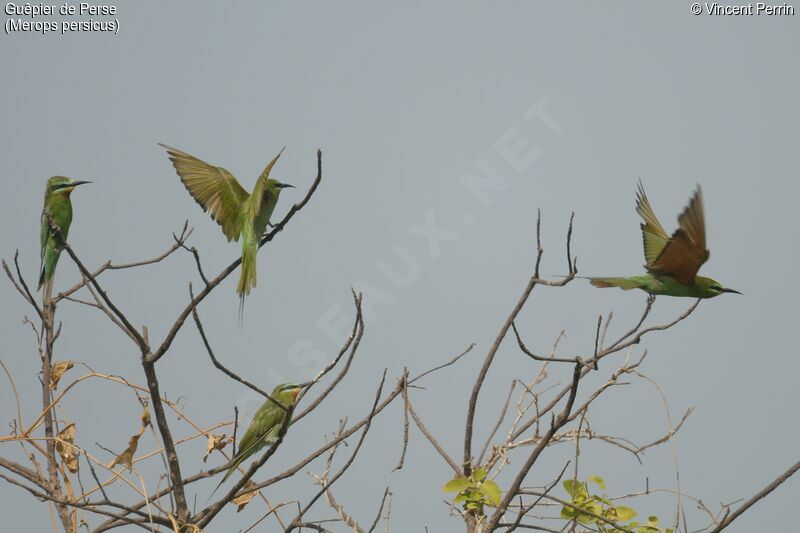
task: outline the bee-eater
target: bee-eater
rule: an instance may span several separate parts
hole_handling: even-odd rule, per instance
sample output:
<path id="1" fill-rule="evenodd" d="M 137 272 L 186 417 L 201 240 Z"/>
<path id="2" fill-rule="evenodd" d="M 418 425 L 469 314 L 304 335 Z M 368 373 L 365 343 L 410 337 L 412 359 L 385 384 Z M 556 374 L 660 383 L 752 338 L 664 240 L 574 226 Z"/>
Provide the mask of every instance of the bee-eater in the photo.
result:
<path id="1" fill-rule="evenodd" d="M 183 184 L 194 199 L 221 227 L 228 241 L 242 239 L 242 253 L 241 272 L 236 291 L 240 298 L 240 316 L 245 297 L 256 284 L 257 277 L 256 264 L 256 256 L 260 241 L 266 231 L 269 220 L 276 205 L 282 189 L 294 186 L 269 178 L 269 173 L 281 154 L 282 150 L 263 170 L 254 187 L 252 193 L 248 194 L 233 175 L 226 169 L 209 164 L 180 150 L 159 143 L 166 150 Z"/>
<path id="2" fill-rule="evenodd" d="M 275 387 L 270 396 L 256 412 L 250 425 L 239 443 L 233 462 L 215 491 L 225 482 L 241 463 L 265 446 L 274 444 L 283 425 L 289 410 L 294 406 L 303 385 L 289 384 L 283 384 Z M 277 400 L 283 407 L 275 404 Z"/>
<path id="3" fill-rule="evenodd" d="M 61 176 L 53 176 L 47 181 L 41 223 L 40 241 L 41 245 L 40 256 L 40 275 L 38 285 L 38 290 L 44 288 L 45 301 L 50 298 L 54 274 L 59 257 L 66 242 L 72 219 L 72 208 L 70 195 L 77 186 L 92 182 L 86 181 L 74 181 L 69 178 Z M 58 232 L 54 231 L 51 224 L 58 226 Z"/>
<path id="4" fill-rule="evenodd" d="M 670 238 L 656 217 L 640 181 L 638 188 L 636 211 L 644 221 L 641 225 L 646 263 L 645 267 L 649 274 L 624 278 L 620 277 L 594 277 L 589 279 L 594 287 L 618 287 L 624 290 L 641 289 L 653 295 L 662 295 L 699 298 L 711 298 L 724 293 L 741 293 L 735 290 L 724 287 L 714 279 L 697 275 L 698 270 L 709 257 L 709 252 L 706 247 L 703 201 L 700 187 L 698 186 L 690 202 L 678 218 L 679 227 Z"/>

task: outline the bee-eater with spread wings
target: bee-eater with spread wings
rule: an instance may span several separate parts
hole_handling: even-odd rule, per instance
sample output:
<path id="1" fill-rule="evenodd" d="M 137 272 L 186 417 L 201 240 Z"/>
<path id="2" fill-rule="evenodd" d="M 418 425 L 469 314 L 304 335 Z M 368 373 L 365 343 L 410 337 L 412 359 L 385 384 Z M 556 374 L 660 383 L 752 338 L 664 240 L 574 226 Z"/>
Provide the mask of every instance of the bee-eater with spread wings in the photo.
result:
<path id="1" fill-rule="evenodd" d="M 240 441 L 231 465 L 222 480 L 217 486 L 216 491 L 221 484 L 225 482 L 239 465 L 265 446 L 275 443 L 289 411 L 295 404 L 298 396 L 304 385 L 288 384 L 283 384 L 277 386 L 255 414 L 249 427 Z M 276 405 L 276 401 L 282 405 Z"/>
<path id="2" fill-rule="evenodd" d="M 71 194 L 77 186 L 92 182 L 86 181 L 74 181 L 69 178 L 61 176 L 53 176 L 47 181 L 41 223 L 40 241 L 41 245 L 40 258 L 40 275 L 37 289 L 45 288 L 44 294 L 45 300 L 49 300 L 52 290 L 53 278 L 56 266 L 67 239 L 72 218 Z M 57 227 L 59 231 L 54 231 L 53 224 Z"/>
<path id="3" fill-rule="evenodd" d="M 240 298 L 240 316 L 245 297 L 257 283 L 256 256 L 261 238 L 264 236 L 269 220 L 276 205 L 282 189 L 294 186 L 269 178 L 270 171 L 280 156 L 280 152 L 265 168 L 259 177 L 250 195 L 227 169 L 209 164 L 180 150 L 161 144 L 166 150 L 183 184 L 194 199 L 221 227 L 228 241 L 242 239 L 242 251 L 241 272 L 236 291 Z"/>
<path id="4" fill-rule="evenodd" d="M 618 287 L 624 290 L 641 289 L 653 295 L 662 295 L 699 298 L 711 298 L 724 293 L 741 293 L 735 290 L 723 287 L 720 283 L 710 278 L 697 275 L 698 270 L 709 257 L 706 242 L 702 191 L 698 186 L 689 204 L 678 218 L 679 227 L 670 238 L 656 217 L 640 181 L 637 196 L 637 212 L 644 221 L 641 225 L 646 263 L 645 268 L 650 274 L 630 277 L 593 277 L 589 279 L 594 287 Z"/>

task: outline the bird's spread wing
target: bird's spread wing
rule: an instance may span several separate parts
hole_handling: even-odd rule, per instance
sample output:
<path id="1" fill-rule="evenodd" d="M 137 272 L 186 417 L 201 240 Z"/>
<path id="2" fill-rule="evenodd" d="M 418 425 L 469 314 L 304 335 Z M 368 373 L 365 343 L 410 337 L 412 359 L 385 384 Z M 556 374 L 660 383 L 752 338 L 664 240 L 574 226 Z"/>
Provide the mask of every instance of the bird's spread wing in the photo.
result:
<path id="1" fill-rule="evenodd" d="M 638 186 L 636 211 L 642 218 L 644 222 L 641 225 L 646 265 L 651 265 L 653 261 L 657 258 L 664 248 L 669 240 L 669 236 L 658 220 L 651 206 L 640 181 Z"/>
<path id="2" fill-rule="evenodd" d="M 264 198 L 264 194 L 267 189 L 267 183 L 271 170 L 281 155 L 285 148 L 282 148 L 278 154 L 267 165 L 259 177 L 253 189 L 252 195 L 253 199 L 251 206 L 255 214 L 260 211 Z"/>
<path id="3" fill-rule="evenodd" d="M 678 218 L 679 228 L 671 237 L 662 251 L 647 268 L 652 273 L 667 275 L 682 283 L 689 284 L 693 283 L 700 266 L 709 258 L 709 252 L 706 247 L 702 194 L 699 186 L 689 204 Z"/>
<path id="4" fill-rule="evenodd" d="M 238 240 L 241 230 L 241 224 L 240 213 L 242 204 L 246 201 L 249 195 L 232 174 L 223 168 L 214 166 L 175 148 L 160 144 L 167 152 L 182 182 L 188 191 L 197 202 L 221 227 L 228 240 Z"/>

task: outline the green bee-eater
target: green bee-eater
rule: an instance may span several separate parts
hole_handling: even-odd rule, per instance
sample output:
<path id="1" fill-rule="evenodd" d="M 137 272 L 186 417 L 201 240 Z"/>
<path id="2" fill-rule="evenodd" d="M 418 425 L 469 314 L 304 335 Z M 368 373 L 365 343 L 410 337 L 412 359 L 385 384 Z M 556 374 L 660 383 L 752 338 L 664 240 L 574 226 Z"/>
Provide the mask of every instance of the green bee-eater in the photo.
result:
<path id="1" fill-rule="evenodd" d="M 256 284 L 257 277 L 256 264 L 256 256 L 260 241 L 266 231 L 268 223 L 280 195 L 281 189 L 294 186 L 269 178 L 269 173 L 279 157 L 281 152 L 265 167 L 249 195 L 232 174 L 224 168 L 214 166 L 175 148 L 160 144 L 167 152 L 181 180 L 188 191 L 197 202 L 221 227 L 228 241 L 242 239 L 242 255 L 241 272 L 236 291 L 240 298 L 240 311 L 245 297 Z"/>
<path id="2" fill-rule="evenodd" d="M 44 288 L 45 301 L 50 298 L 54 274 L 59 257 L 66 242 L 72 219 L 72 208 L 70 195 L 77 186 L 92 182 L 86 181 L 74 181 L 69 178 L 61 176 L 54 176 L 47 181 L 41 223 L 40 241 L 41 245 L 40 256 L 40 273 L 38 285 L 38 289 Z M 53 230 L 51 223 L 58 227 L 58 232 Z"/>
<path id="3" fill-rule="evenodd" d="M 670 238 L 656 217 L 640 181 L 638 189 L 636 211 L 644 221 L 641 225 L 646 263 L 645 268 L 650 274 L 625 278 L 617 277 L 598 277 L 588 278 L 595 287 L 617 287 L 627 290 L 636 288 L 641 289 L 653 295 L 663 295 L 699 298 L 711 298 L 727 292 L 741 294 L 739 291 L 723 287 L 720 283 L 710 278 L 697 275 L 698 269 L 710 257 L 706 245 L 703 203 L 701 190 L 698 186 L 689 204 L 678 218 L 679 227 Z"/>
<path id="4" fill-rule="evenodd" d="M 288 412 L 295 404 L 297 397 L 304 385 L 288 384 L 283 384 L 275 387 L 270 396 L 256 412 L 250 425 L 240 441 L 231 465 L 217 488 L 228 479 L 240 464 L 264 447 L 275 443 Z M 276 404 L 273 399 L 281 403 L 284 408 Z"/>

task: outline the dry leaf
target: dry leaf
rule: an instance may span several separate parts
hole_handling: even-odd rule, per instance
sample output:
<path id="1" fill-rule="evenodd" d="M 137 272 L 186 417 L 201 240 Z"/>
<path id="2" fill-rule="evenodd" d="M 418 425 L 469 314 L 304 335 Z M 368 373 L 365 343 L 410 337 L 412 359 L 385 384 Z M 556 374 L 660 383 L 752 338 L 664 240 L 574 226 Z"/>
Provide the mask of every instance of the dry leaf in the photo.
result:
<path id="1" fill-rule="evenodd" d="M 230 502 L 237 505 L 237 513 L 243 509 L 249 502 L 254 497 L 259 493 L 257 489 L 242 494 L 236 498 Z M 253 481 L 249 481 L 245 484 L 244 489 L 256 486 L 256 485 Z"/>
<path id="2" fill-rule="evenodd" d="M 61 457 L 63 463 L 71 473 L 78 473 L 78 456 L 73 445 L 76 429 L 75 423 L 71 423 L 59 432 L 56 438 L 55 450 Z"/>
<path id="3" fill-rule="evenodd" d="M 50 374 L 50 385 L 51 390 L 56 390 L 58 385 L 59 381 L 64 374 L 74 366 L 74 362 L 70 360 L 64 361 L 58 361 L 52 364 Z"/>
<path id="4" fill-rule="evenodd" d="M 129 440 L 128 447 L 111 462 L 108 466 L 110 469 L 119 464 L 125 465 L 130 470 L 132 470 L 133 457 L 137 449 L 139 439 L 144 433 L 146 429 L 151 423 L 149 410 L 145 406 L 141 419 L 142 425 L 139 432 L 131 437 Z"/>
<path id="5" fill-rule="evenodd" d="M 142 427 L 142 433 L 144 430 L 147 426 L 151 426 L 151 422 L 150 413 L 146 406 L 145 405 L 143 413 L 141 417 Z"/>
<path id="6" fill-rule="evenodd" d="M 225 435 L 209 434 L 208 439 L 206 452 L 203 458 L 203 462 L 205 462 L 212 451 L 216 449 L 221 450 L 234 439 Z"/>
<path id="7" fill-rule="evenodd" d="M 134 455 L 138 446 L 138 441 L 142 433 L 142 431 L 129 439 L 128 447 L 111 462 L 108 467 L 110 469 L 119 464 L 125 465 L 130 470 L 132 470 L 133 455 Z"/>

